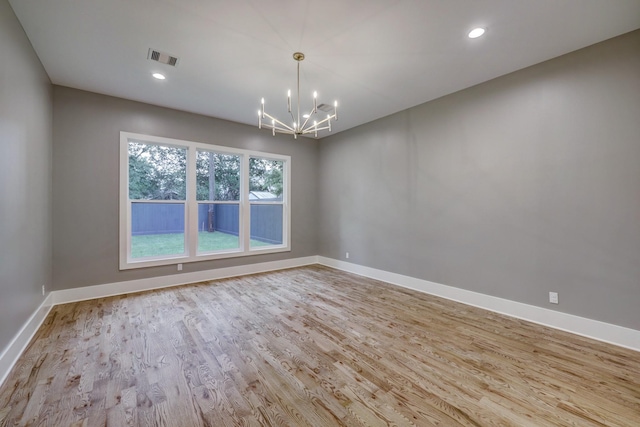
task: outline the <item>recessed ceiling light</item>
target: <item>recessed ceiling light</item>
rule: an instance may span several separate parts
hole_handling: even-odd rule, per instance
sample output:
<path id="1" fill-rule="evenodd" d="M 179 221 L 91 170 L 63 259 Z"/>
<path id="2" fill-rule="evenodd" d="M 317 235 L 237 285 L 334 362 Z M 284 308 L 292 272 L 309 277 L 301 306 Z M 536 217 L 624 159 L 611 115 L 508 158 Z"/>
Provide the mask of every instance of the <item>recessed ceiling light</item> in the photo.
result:
<path id="1" fill-rule="evenodd" d="M 152 76 L 157 79 L 159 80 L 163 80 L 167 78 L 162 74 L 160 73 L 153 73 Z"/>
<path id="2" fill-rule="evenodd" d="M 479 27 L 472 30 L 468 33 L 468 37 L 471 38 L 477 38 L 481 36 L 485 33 L 485 29 Z"/>

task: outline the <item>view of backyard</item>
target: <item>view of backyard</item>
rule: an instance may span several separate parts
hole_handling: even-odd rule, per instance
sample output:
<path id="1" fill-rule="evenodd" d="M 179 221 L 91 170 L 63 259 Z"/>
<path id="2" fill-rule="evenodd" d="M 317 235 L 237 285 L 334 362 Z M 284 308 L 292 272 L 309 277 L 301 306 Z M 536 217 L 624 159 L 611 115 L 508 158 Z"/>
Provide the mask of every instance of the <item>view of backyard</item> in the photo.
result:
<path id="1" fill-rule="evenodd" d="M 164 234 L 155 234 L 135 235 L 131 237 L 131 254 L 132 258 L 139 258 L 151 256 L 172 255 L 184 253 L 184 233 L 166 233 Z M 238 236 L 221 232 L 205 232 L 198 232 L 198 251 L 204 252 L 234 249 L 239 247 L 239 241 Z M 252 239 L 250 242 L 251 247 L 269 246 L 271 244 Z"/>
<path id="2" fill-rule="evenodd" d="M 128 144 L 128 220 L 130 224 L 126 243 L 131 249 L 130 259 L 141 261 L 151 257 L 157 260 L 174 256 L 183 256 L 195 259 L 200 256 L 211 258 L 209 254 L 222 251 L 246 253 L 253 248 L 282 246 L 285 235 L 284 172 L 285 162 L 254 155 L 216 152 L 204 147 L 191 146 L 185 142 L 176 146 L 130 140 Z M 185 230 L 198 231 L 197 251 L 191 251 L 185 245 Z M 195 175 L 196 189 L 195 198 L 187 199 L 187 175 Z M 239 234 L 251 236 L 249 246 L 240 250 Z M 195 149 L 196 165 L 187 167 L 187 152 Z M 249 181 L 249 193 L 241 197 L 241 183 L 244 178 Z M 185 212 L 197 210 L 197 219 L 189 217 Z"/>

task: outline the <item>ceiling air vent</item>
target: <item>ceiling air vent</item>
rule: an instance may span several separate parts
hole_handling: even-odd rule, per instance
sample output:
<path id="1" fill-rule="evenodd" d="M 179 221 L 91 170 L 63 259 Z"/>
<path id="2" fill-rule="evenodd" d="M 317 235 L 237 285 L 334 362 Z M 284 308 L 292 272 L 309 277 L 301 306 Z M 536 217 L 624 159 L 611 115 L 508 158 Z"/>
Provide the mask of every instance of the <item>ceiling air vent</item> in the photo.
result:
<path id="1" fill-rule="evenodd" d="M 155 61 L 172 66 L 177 66 L 178 58 L 166 53 L 161 52 L 157 50 L 149 48 L 148 59 Z"/>
<path id="2" fill-rule="evenodd" d="M 331 105 L 322 103 L 322 104 L 319 105 L 318 104 L 317 109 L 324 112 L 329 112 L 333 110 L 335 108 Z"/>

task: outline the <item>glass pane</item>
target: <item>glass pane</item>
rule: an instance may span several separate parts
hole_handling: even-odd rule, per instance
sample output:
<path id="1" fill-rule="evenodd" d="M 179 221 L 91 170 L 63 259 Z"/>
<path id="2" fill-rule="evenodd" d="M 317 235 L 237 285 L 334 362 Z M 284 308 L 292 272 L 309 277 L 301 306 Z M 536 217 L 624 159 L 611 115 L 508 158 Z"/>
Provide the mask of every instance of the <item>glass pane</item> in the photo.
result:
<path id="1" fill-rule="evenodd" d="M 230 250 L 239 248 L 239 204 L 199 204 L 198 209 L 198 252 L 206 252 Z"/>
<path id="2" fill-rule="evenodd" d="M 283 195 L 283 169 L 284 161 L 270 160 L 262 158 L 253 157 L 249 159 L 250 176 L 249 201 L 274 202 L 281 202 Z"/>
<path id="3" fill-rule="evenodd" d="M 183 203 L 131 203 L 131 258 L 137 258 L 162 256 L 171 255 L 181 255 L 185 253 L 185 238 L 184 234 L 185 222 L 184 214 L 185 208 Z"/>
<path id="4" fill-rule="evenodd" d="M 240 201 L 240 155 L 232 155 L 198 150 L 197 155 L 197 200 Z"/>
<path id="5" fill-rule="evenodd" d="M 283 241 L 283 205 L 279 204 L 251 204 L 251 248 L 278 245 L 282 245 Z"/>
<path id="6" fill-rule="evenodd" d="M 150 200 L 186 200 L 186 148 L 180 148 L 147 143 L 129 142 L 128 152 L 129 156 L 129 198 L 133 200 L 145 199 Z"/>

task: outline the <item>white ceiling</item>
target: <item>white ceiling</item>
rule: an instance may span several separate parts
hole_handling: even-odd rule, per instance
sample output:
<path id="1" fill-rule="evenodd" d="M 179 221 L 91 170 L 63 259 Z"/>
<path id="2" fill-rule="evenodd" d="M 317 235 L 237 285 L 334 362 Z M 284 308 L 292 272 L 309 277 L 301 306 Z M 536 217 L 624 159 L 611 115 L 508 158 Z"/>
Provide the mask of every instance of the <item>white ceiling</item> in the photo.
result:
<path id="1" fill-rule="evenodd" d="M 267 111 L 285 119 L 286 89 L 295 89 L 296 66 L 291 54 L 299 50 L 307 55 L 301 66 L 301 94 L 303 109 L 309 107 L 313 89 L 319 92 L 319 102 L 339 102 L 339 119 L 333 132 L 344 130 L 589 45 L 640 28 L 640 0 L 209 0 L 9 0 L 53 83 L 61 85 L 255 125 L 261 96 L 266 99 Z M 179 57 L 178 66 L 174 68 L 146 59 L 150 47 Z M 477 26 L 487 27 L 486 35 L 478 39 L 467 39 L 467 32 Z M 168 77 L 162 82 L 150 77 L 157 70 Z"/>

